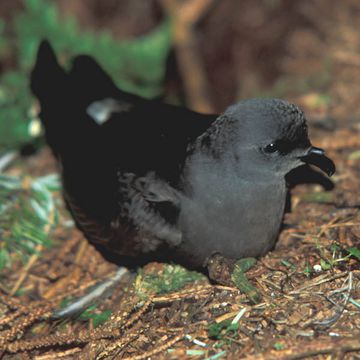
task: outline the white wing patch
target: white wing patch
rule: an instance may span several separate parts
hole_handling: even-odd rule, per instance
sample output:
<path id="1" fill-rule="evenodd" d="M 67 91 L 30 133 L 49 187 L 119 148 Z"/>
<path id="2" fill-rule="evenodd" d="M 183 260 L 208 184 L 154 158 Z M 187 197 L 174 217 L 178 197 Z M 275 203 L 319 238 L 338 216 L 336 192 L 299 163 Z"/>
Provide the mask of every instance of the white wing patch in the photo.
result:
<path id="1" fill-rule="evenodd" d="M 119 101 L 112 98 L 106 98 L 101 100 L 93 102 L 87 107 L 86 112 L 97 124 L 102 125 L 110 119 L 112 113 L 117 113 L 126 112 L 131 109 L 132 105 L 128 103 Z"/>

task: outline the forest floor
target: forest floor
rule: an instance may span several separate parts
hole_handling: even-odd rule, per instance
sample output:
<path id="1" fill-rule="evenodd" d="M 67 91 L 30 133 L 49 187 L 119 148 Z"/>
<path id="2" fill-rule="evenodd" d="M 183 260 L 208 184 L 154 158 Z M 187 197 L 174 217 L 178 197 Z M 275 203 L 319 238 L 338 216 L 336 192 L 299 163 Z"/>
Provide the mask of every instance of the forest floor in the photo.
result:
<path id="1" fill-rule="evenodd" d="M 319 185 L 301 185 L 292 190 L 292 212 L 285 215 L 285 225 L 275 249 L 257 262 L 245 275 L 261 294 L 255 303 L 236 287 L 227 287 L 210 284 L 205 276 L 189 273 L 177 266 L 155 263 L 148 264 L 135 275 L 129 273 L 114 288 L 110 296 L 78 317 L 70 320 L 51 320 L 50 316 L 60 305 L 85 293 L 92 285 L 113 275 L 117 267 L 106 262 L 74 227 L 58 226 L 53 234 L 54 245 L 24 265 L 20 263 L 5 271 L 2 289 L 3 297 L 0 339 L 6 343 L 7 354 L 5 358 L 12 357 L 11 353 L 28 354 L 36 359 L 81 358 L 85 359 L 106 358 L 146 359 L 150 357 L 158 359 L 203 358 L 299 359 L 321 354 L 349 358 L 360 356 L 360 269 L 359 248 L 360 226 L 360 156 L 359 152 L 360 130 L 359 123 L 342 124 L 333 130 L 313 129 L 313 141 L 316 146 L 324 147 L 337 166 L 337 171 L 333 178 L 335 189 L 327 192 Z M 55 167 L 49 150 L 45 149 L 29 159 L 25 165 L 33 175 L 46 174 Z M 68 216 L 64 210 L 60 224 L 64 224 Z M 17 297 L 9 296 L 18 288 Z M 19 171 L 15 165 L 11 173 Z"/>
<path id="2" fill-rule="evenodd" d="M 171 264 L 150 263 L 135 273 L 128 273 L 113 288 L 107 297 L 75 318 L 64 320 L 51 319 L 54 310 L 84 294 L 94 285 L 114 275 L 116 266 L 105 261 L 72 224 L 59 194 L 60 219 L 52 234 L 53 245 L 49 248 L 41 248 L 41 255 L 34 254 L 26 264 L 15 262 L 2 272 L 0 317 L 0 358 L 7 359 L 149 359 L 306 359 L 360 359 L 360 107 L 360 59 L 355 47 L 360 47 L 360 36 L 350 20 L 356 15 L 347 10 L 337 12 L 330 9 L 327 2 L 318 1 L 319 11 L 326 9 L 329 16 L 316 20 L 322 29 L 321 36 L 317 30 L 293 32 L 290 42 L 294 54 L 282 62 L 282 74 L 279 78 L 290 98 L 304 107 L 309 117 L 311 138 L 314 145 L 326 149 L 327 155 L 334 160 L 337 170 L 332 179 L 335 188 L 326 190 L 321 185 L 300 185 L 291 190 L 292 210 L 284 216 L 284 226 L 275 249 L 261 259 L 246 273 L 246 277 L 256 289 L 256 300 L 237 287 L 211 284 L 205 276 L 193 273 Z M 16 162 L 8 170 L 9 174 L 43 175 L 56 172 L 56 166 L 49 150 L 45 148 L 36 154 Z M 316 77 L 310 68 L 316 71 L 321 83 L 315 91 L 296 88 L 288 92 L 290 84 L 299 84 L 304 77 Z M 248 93 L 238 89 L 239 96 L 247 97 L 257 90 L 257 81 L 251 75 L 244 80 L 247 85 Z M 320 54 L 326 50 L 332 64 L 331 69 L 326 68 Z M 311 19 L 311 11 L 305 7 L 305 12 Z"/>

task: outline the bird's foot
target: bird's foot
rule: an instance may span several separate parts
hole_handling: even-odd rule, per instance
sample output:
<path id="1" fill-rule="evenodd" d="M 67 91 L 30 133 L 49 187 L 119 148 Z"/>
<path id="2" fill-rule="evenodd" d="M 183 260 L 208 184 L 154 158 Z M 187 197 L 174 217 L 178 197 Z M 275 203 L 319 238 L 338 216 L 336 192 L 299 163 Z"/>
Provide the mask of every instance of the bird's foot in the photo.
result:
<path id="1" fill-rule="evenodd" d="M 207 262 L 207 266 L 209 278 L 219 284 L 229 286 L 233 286 L 234 284 L 231 277 L 235 266 L 236 260 L 227 258 L 217 253 L 215 253 L 209 258 Z"/>

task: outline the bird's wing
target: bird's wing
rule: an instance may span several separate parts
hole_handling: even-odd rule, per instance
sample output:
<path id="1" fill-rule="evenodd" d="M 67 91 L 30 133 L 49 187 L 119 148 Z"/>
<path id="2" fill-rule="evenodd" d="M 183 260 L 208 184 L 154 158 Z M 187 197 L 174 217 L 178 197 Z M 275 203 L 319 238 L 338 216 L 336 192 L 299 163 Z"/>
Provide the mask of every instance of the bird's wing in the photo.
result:
<path id="1" fill-rule="evenodd" d="M 131 173 L 123 173 L 119 172 L 119 187 L 122 215 L 129 219 L 135 227 L 146 234 L 164 241 L 171 246 L 176 246 L 180 244 L 182 235 L 176 224 L 180 208 L 180 193 L 165 182 L 157 177 L 154 173 L 150 173 L 145 176 L 139 177 Z"/>
<path id="2" fill-rule="evenodd" d="M 133 102 L 121 97 L 107 97 L 102 99 L 96 99 L 87 106 L 86 112 L 91 121 L 97 124 L 98 128 L 96 144 L 108 149 L 106 159 L 114 163 L 120 170 L 142 176 L 152 171 L 159 177 L 176 187 L 180 181 L 181 173 L 191 144 L 212 125 L 217 116 L 200 114 L 181 107 L 166 104 L 157 100 L 152 101 L 143 99 Z"/>
<path id="3" fill-rule="evenodd" d="M 41 119 L 45 128 L 48 142 L 56 154 L 60 155 L 62 161 L 73 162 L 74 154 L 82 152 L 81 156 L 100 157 L 111 166 L 115 162 L 125 170 L 142 175 L 152 170 L 167 178 L 171 175 L 176 178 L 176 170 L 171 168 L 178 168 L 184 160 L 189 144 L 204 132 L 217 117 L 213 115 L 205 115 L 180 107 L 166 104 L 159 100 L 148 100 L 123 91 L 117 87 L 111 78 L 91 56 L 81 55 L 74 59 L 70 71 L 65 71 L 59 64 L 53 50 L 48 42 L 43 41 L 39 49 L 36 62 L 31 77 L 31 86 L 41 105 Z"/>
<path id="4" fill-rule="evenodd" d="M 174 189 L 178 189 L 181 182 L 182 168 L 185 162 L 190 144 L 210 127 L 216 116 L 199 114 L 184 108 L 165 104 L 159 100 L 148 100 L 120 90 L 110 77 L 91 56 L 79 56 L 75 58 L 71 70 L 67 71 L 59 65 L 55 54 L 49 43 L 45 41 L 41 44 L 31 79 L 32 90 L 41 103 L 41 119 L 46 131 L 47 140 L 61 163 L 65 190 L 77 207 L 93 219 L 104 224 L 109 223 L 120 213 L 126 210 L 135 224 L 142 224 L 161 237 L 165 237 L 175 242 L 178 237 L 178 232 L 173 224 L 178 210 L 178 205 Z M 129 183 L 129 188 L 123 188 L 118 174 L 133 174 L 137 180 Z M 139 179 L 144 179 L 143 186 L 139 186 Z M 155 177 L 148 176 L 154 172 Z"/>

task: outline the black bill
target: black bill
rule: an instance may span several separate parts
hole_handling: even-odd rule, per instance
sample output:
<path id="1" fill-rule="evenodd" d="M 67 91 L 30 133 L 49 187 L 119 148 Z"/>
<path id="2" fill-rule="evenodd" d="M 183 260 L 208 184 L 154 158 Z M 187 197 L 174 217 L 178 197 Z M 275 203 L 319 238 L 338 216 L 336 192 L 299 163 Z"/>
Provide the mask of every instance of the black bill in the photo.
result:
<path id="1" fill-rule="evenodd" d="M 322 148 L 311 147 L 307 155 L 300 157 L 301 160 L 306 163 L 309 164 L 313 165 L 319 168 L 323 171 L 329 176 L 331 176 L 335 173 L 336 169 L 334 162 L 326 156 L 325 157 L 325 152 Z"/>

